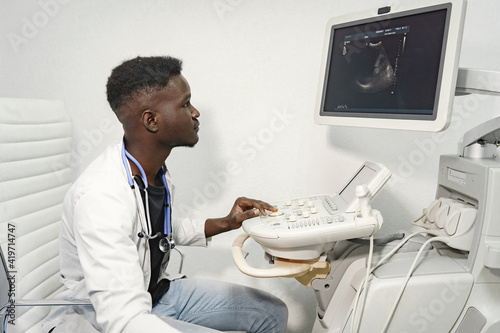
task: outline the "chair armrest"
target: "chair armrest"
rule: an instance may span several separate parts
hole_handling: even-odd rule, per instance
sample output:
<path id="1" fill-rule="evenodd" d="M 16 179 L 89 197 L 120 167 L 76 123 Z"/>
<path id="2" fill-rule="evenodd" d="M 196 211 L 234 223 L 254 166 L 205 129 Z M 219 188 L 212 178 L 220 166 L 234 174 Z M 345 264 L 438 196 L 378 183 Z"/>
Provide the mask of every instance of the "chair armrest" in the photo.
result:
<path id="1" fill-rule="evenodd" d="M 28 307 L 37 306 L 56 306 L 79 305 L 92 305 L 90 300 L 81 299 L 73 300 L 47 299 L 23 299 L 17 301 L 14 303 L 7 303 L 0 307 L 0 314 L 3 314 L 6 308 L 14 306 L 19 307 L 24 306 Z"/>

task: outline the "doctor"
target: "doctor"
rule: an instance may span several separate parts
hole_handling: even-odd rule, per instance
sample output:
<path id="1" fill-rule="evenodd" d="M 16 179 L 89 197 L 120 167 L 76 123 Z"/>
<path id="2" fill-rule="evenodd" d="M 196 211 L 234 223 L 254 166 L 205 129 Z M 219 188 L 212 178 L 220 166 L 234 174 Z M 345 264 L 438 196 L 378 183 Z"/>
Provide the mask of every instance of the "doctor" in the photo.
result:
<path id="1" fill-rule="evenodd" d="M 286 331 L 287 309 L 282 301 L 261 291 L 227 283 L 203 280 L 199 281 L 168 276 L 166 270 L 170 253 L 176 244 L 207 246 L 211 236 L 240 227 L 244 220 L 276 209 L 264 202 L 247 198 L 238 198 L 226 217 L 203 220 L 195 220 L 176 216 L 171 179 L 164 162 L 174 147 L 185 146 L 192 147 L 199 141 L 199 112 L 191 103 L 191 92 L 187 81 L 181 74 L 181 60 L 169 57 L 138 57 L 121 64 L 113 70 L 107 84 L 107 95 L 110 105 L 124 128 L 124 141 L 110 147 L 89 166 L 70 189 L 64 201 L 62 226 L 60 239 L 61 277 L 67 289 L 58 297 L 71 300 L 90 299 L 92 305 L 55 307 L 44 324 L 44 332 L 134 332 L 211 332 L 215 330 L 277 333 Z"/>

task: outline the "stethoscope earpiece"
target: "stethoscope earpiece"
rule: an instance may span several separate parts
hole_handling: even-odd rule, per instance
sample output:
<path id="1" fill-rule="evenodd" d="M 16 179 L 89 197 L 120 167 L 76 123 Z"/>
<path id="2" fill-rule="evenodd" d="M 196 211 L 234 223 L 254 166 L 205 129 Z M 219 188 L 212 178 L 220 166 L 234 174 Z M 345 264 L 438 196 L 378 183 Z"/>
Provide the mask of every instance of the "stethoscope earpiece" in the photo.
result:
<path id="1" fill-rule="evenodd" d="M 139 232 L 138 235 L 139 238 L 145 238 L 149 240 L 154 239 L 161 236 L 161 232 L 157 232 L 155 235 L 151 236 L 148 235 L 142 232 Z"/>

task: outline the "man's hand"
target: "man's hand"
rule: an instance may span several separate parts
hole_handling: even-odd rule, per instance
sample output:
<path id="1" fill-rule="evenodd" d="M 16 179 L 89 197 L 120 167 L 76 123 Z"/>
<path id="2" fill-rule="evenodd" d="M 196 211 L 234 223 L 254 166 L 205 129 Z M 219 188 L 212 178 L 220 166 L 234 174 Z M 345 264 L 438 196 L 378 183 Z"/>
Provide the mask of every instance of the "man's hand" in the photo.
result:
<path id="1" fill-rule="evenodd" d="M 258 216 L 260 214 L 267 215 L 266 210 L 272 211 L 276 211 L 276 208 L 265 202 L 240 196 L 235 202 L 229 214 L 225 218 L 211 219 L 207 219 L 205 226 L 205 234 L 207 238 L 223 232 L 239 228 L 244 220 Z"/>
<path id="2" fill-rule="evenodd" d="M 231 226 L 230 230 L 239 228 L 244 220 L 258 216 L 260 212 L 264 215 L 267 215 L 266 210 L 272 211 L 276 211 L 276 208 L 265 202 L 259 200 L 251 199 L 244 197 L 239 197 L 235 202 L 231 211 L 227 217 Z"/>

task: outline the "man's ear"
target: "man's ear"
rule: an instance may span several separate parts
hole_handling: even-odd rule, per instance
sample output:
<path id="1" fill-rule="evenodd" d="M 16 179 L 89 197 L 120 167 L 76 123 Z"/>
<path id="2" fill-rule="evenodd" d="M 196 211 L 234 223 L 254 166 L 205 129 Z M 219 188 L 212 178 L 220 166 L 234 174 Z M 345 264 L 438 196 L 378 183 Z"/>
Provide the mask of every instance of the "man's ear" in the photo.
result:
<path id="1" fill-rule="evenodd" d="M 145 110 L 142 114 L 142 121 L 143 125 L 149 132 L 156 133 L 158 130 L 158 125 L 156 119 L 155 112 L 150 110 Z"/>

